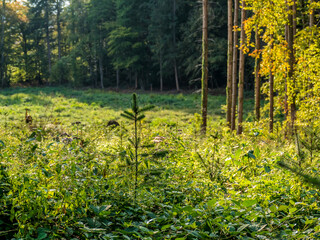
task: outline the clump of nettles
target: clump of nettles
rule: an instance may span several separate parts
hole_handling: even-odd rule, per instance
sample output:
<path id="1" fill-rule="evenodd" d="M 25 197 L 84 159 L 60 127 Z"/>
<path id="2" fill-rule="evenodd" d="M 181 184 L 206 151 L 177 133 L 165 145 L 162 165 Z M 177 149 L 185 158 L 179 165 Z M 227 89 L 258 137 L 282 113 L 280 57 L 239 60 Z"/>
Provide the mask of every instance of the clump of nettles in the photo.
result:
<path id="1" fill-rule="evenodd" d="M 154 106 L 152 105 L 148 105 L 141 108 L 138 104 L 137 99 L 137 95 L 134 93 L 132 96 L 132 102 L 130 111 L 125 111 L 120 115 L 123 117 L 129 120 L 133 123 L 134 127 L 134 129 L 133 138 L 129 139 L 130 144 L 133 146 L 134 150 L 134 156 L 132 156 L 134 163 L 134 173 L 135 177 L 134 182 L 134 197 L 136 201 L 136 194 L 138 186 L 138 176 L 139 160 L 138 158 L 139 154 L 139 150 L 141 146 L 141 139 L 138 135 L 138 122 L 139 122 L 145 118 L 145 116 L 143 113 L 154 108 Z M 139 127 L 141 128 L 141 124 Z"/>

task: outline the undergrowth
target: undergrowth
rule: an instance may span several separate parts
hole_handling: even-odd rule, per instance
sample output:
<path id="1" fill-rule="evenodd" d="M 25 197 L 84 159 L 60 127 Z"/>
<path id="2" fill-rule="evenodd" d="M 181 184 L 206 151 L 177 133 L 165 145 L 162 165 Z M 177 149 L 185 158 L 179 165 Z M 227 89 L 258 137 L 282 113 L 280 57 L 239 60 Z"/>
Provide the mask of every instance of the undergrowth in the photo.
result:
<path id="1" fill-rule="evenodd" d="M 0 131 L 0 239 L 174 239 L 178 240 L 195 239 L 315 239 L 320 237 L 319 189 L 310 181 L 303 181 L 303 175 L 311 177 L 317 175 L 319 168 L 319 159 L 315 144 L 310 145 L 310 138 L 300 136 L 305 161 L 299 166 L 300 156 L 293 141 L 279 139 L 281 129 L 270 135 L 263 128 L 263 122 L 258 124 L 250 123 L 245 125 L 246 132 L 240 137 L 229 132 L 223 125 L 224 116 L 220 106 L 226 101 L 222 96 L 209 96 L 209 128 L 207 137 L 201 137 L 198 113 L 200 95 L 174 95 L 140 94 L 138 100 L 141 105 L 155 104 L 155 108 L 147 112 L 145 118 L 123 119 L 120 114 L 130 109 L 131 94 L 117 94 L 90 90 L 84 91 L 54 88 L 39 89 L 18 89 L 5 91 L 0 97 L 0 112 L 1 116 Z M 25 124 L 24 117 L 24 108 L 29 108 L 33 120 L 32 124 Z M 292 166 L 305 167 L 303 172 Z M 247 113 L 253 105 L 246 104 Z M 111 119 L 119 124 L 107 124 Z M 312 144 L 316 140 L 312 134 Z"/>

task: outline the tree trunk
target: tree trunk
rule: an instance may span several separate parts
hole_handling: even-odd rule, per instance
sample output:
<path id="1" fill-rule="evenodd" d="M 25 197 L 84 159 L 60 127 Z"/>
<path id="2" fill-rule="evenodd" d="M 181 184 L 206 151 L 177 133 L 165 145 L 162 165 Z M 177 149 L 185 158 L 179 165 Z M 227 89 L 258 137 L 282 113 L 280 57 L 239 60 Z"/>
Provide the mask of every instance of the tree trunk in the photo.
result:
<path id="1" fill-rule="evenodd" d="M 290 84 L 290 110 L 290 126 L 289 133 L 293 135 L 295 120 L 296 113 L 295 98 L 295 93 L 291 89 L 295 89 L 294 68 L 295 59 L 294 54 L 294 34 L 296 31 L 294 23 L 296 21 L 294 18 L 295 1 L 294 0 L 293 6 L 289 6 L 288 9 L 289 14 L 288 15 L 289 20 L 288 35 L 288 43 L 289 63 L 288 80 Z"/>
<path id="2" fill-rule="evenodd" d="M 227 76 L 227 124 L 231 129 L 231 123 L 232 103 L 232 70 L 233 64 L 232 60 L 233 40 L 233 36 L 232 19 L 233 21 L 232 15 L 233 5 L 232 0 L 228 0 L 228 57 Z"/>
<path id="3" fill-rule="evenodd" d="M 310 9 L 309 22 L 309 26 L 312 27 L 314 26 L 315 19 L 314 10 L 313 8 Z M 313 0 L 310 0 L 310 4 L 314 3 L 313 2 Z"/>
<path id="4" fill-rule="evenodd" d="M 204 135 L 206 133 L 207 123 L 207 111 L 208 91 L 208 0 L 203 0 L 203 28 L 202 49 L 202 80 L 201 78 L 202 86 L 202 108 L 201 106 L 202 112 L 202 123 L 201 130 Z"/>
<path id="5" fill-rule="evenodd" d="M 49 20 L 49 3 L 50 2 L 46 1 L 45 17 L 46 25 L 46 34 L 47 48 L 47 52 L 48 64 L 49 76 L 51 73 L 51 54 L 50 37 Z"/>
<path id="6" fill-rule="evenodd" d="M 99 61 L 100 78 L 100 85 L 103 90 L 104 88 L 104 81 L 103 66 L 103 61 L 102 54 L 100 54 Z"/>
<path id="7" fill-rule="evenodd" d="M 29 65 L 28 61 L 28 57 L 27 42 L 27 37 L 25 33 L 25 31 L 22 35 L 23 43 L 23 52 L 24 56 L 23 57 L 25 66 L 24 69 L 26 73 L 26 82 L 29 82 L 29 78 L 28 63 Z"/>
<path id="8" fill-rule="evenodd" d="M 174 56 L 176 53 L 176 24 L 175 20 L 176 16 L 176 0 L 173 0 L 173 40 Z M 175 55 L 173 60 L 174 64 L 174 71 L 175 77 L 176 89 L 178 93 L 180 90 L 179 84 L 178 71 L 176 59 L 176 57 Z"/>
<path id="9" fill-rule="evenodd" d="M 269 132 L 271 133 L 273 132 L 274 118 L 274 76 L 272 70 L 270 70 L 269 81 L 269 95 L 270 101 L 269 118 Z M 271 68 L 273 67 L 272 65 Z"/>
<path id="10" fill-rule="evenodd" d="M 243 111 L 244 91 L 244 75 L 245 57 L 244 52 L 241 48 L 240 52 L 239 67 L 239 87 L 238 106 L 238 124 L 237 135 L 242 134 L 243 130 L 243 125 L 242 127 L 243 119 Z M 242 0 L 241 20 L 241 45 L 245 45 L 245 31 L 244 26 L 246 18 L 245 2 L 246 1 Z"/>
<path id="11" fill-rule="evenodd" d="M 62 55 L 61 44 L 61 24 L 60 20 L 61 10 L 61 1 L 59 0 L 57 2 L 57 31 L 58 37 L 57 35 L 58 41 L 58 59 L 60 60 Z"/>
<path id="12" fill-rule="evenodd" d="M 260 81 L 260 55 L 261 41 L 258 26 L 256 26 L 255 41 L 257 55 L 255 59 L 255 108 L 256 120 L 259 121 L 260 119 L 260 107 L 261 103 L 260 101 L 261 97 L 260 88 L 261 85 Z"/>
<path id="13" fill-rule="evenodd" d="M 163 89 L 163 61 L 162 50 L 160 50 L 160 62 L 159 60 L 160 64 L 160 90 L 162 93 Z"/>
<path id="14" fill-rule="evenodd" d="M 237 49 L 238 41 L 238 32 L 234 30 L 233 45 L 233 64 L 232 83 L 232 105 L 231 124 L 231 130 L 235 130 L 236 126 L 236 116 L 237 96 L 237 85 L 238 61 L 238 47 Z M 239 7 L 239 0 L 235 0 L 234 11 L 234 27 L 237 27 L 238 23 Z"/>
<path id="15" fill-rule="evenodd" d="M 119 69 L 117 69 L 116 72 L 116 88 L 118 92 L 119 90 L 119 86 L 120 78 L 119 73 Z"/>
<path id="16" fill-rule="evenodd" d="M 138 74 L 136 70 L 135 73 L 135 89 L 138 89 Z"/>
<path id="17" fill-rule="evenodd" d="M 4 70 L 5 72 L 4 63 L 4 37 L 5 23 L 4 18 L 5 20 L 6 9 L 6 5 L 5 0 L 2 0 L 2 6 L 1 23 L 1 41 L 0 45 L 1 55 L 1 67 L 0 65 L 1 71 L 0 75 L 1 79 L 1 84 L 3 89 L 5 85 L 5 81 Z"/>

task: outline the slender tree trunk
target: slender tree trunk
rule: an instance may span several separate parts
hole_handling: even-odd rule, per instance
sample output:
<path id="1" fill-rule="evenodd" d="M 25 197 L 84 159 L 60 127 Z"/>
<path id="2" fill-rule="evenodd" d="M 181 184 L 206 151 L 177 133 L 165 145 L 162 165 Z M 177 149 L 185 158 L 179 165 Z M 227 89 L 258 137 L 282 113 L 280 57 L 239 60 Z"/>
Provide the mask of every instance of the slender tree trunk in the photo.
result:
<path id="1" fill-rule="evenodd" d="M 202 99 L 202 124 L 201 129 L 203 134 L 207 133 L 206 132 L 207 124 L 207 111 L 208 91 L 208 0 L 203 0 L 203 28 L 202 49 Z"/>
<path id="2" fill-rule="evenodd" d="M 232 83 L 232 105 L 231 124 L 231 130 L 235 130 L 236 126 L 236 116 L 237 96 L 237 87 L 238 59 L 238 47 L 237 49 L 238 41 L 238 32 L 234 30 L 233 45 L 233 64 Z M 239 9 L 239 0 L 235 0 L 234 9 L 234 27 L 237 27 L 238 23 Z"/>
<path id="3" fill-rule="evenodd" d="M 23 56 L 25 67 L 24 69 L 26 73 L 26 82 L 29 82 L 29 78 L 28 63 L 29 65 L 28 60 L 28 56 L 27 41 L 27 37 L 25 33 L 22 34 L 23 42 L 23 52 L 24 56 Z"/>
<path id="4" fill-rule="evenodd" d="M 295 1 L 294 0 L 293 6 L 289 6 L 288 8 L 289 12 L 288 16 L 289 20 L 288 35 L 288 43 L 289 61 L 289 65 L 288 80 L 290 84 L 290 129 L 289 133 L 293 135 L 295 120 L 296 113 L 295 98 L 295 93 L 291 89 L 295 89 L 294 68 L 295 59 L 294 54 L 294 33 L 296 32 L 295 25 L 296 20 L 294 18 Z"/>
<path id="5" fill-rule="evenodd" d="M 269 118 L 269 132 L 271 133 L 273 132 L 274 120 L 274 76 L 272 70 L 270 70 L 269 79 L 269 95 L 270 101 Z M 272 66 L 271 67 L 272 69 Z"/>
<path id="6" fill-rule="evenodd" d="M 105 79 L 107 83 L 108 81 L 108 68 L 106 63 L 105 70 L 105 74 L 106 78 Z"/>
<path id="7" fill-rule="evenodd" d="M 100 54 L 99 61 L 100 78 L 100 85 L 103 90 L 104 88 L 104 81 L 103 66 L 103 61 L 102 54 Z"/>
<path id="8" fill-rule="evenodd" d="M 47 0 L 46 5 L 45 15 L 46 27 L 46 36 L 47 46 L 47 50 L 48 66 L 49 74 L 51 74 L 51 52 L 50 37 L 49 20 L 49 3 Z"/>
<path id="9" fill-rule="evenodd" d="M 284 105 L 285 119 L 287 123 L 285 132 L 285 136 L 287 139 L 288 131 L 288 116 L 289 112 L 288 101 L 288 91 L 289 73 L 289 69 L 287 69 L 287 75 L 285 81 L 285 88 Z M 286 23 L 285 28 L 285 40 L 287 43 L 288 45 L 289 39 L 289 25 L 290 24 Z M 287 5 L 287 0 L 286 3 Z M 289 10 L 288 8 L 287 10 Z M 288 52 L 288 49 L 287 50 Z"/>
<path id="10" fill-rule="evenodd" d="M 138 74 L 136 70 L 135 73 L 135 89 L 138 89 Z"/>
<path id="11" fill-rule="evenodd" d="M 4 18 L 5 20 L 6 8 L 6 4 L 5 0 L 2 0 L 2 6 L 1 23 L 1 40 L 0 44 L 1 56 L 1 64 L 0 69 L 1 67 L 1 73 L 0 73 L 2 88 L 4 88 L 5 84 L 5 78 L 4 73 L 5 69 L 4 64 L 4 37 L 5 23 Z"/>
<path id="12" fill-rule="evenodd" d="M 61 1 L 59 0 L 57 2 L 57 31 L 58 37 L 57 35 L 58 41 L 58 57 L 60 61 L 62 55 L 61 42 L 61 21 L 60 17 L 61 13 Z"/>
<path id="13" fill-rule="evenodd" d="M 116 88 L 118 92 L 119 90 L 120 76 L 119 75 L 119 69 L 117 69 L 116 72 Z"/>
<path id="14" fill-rule="evenodd" d="M 309 26 L 312 27 L 314 26 L 315 20 L 314 9 L 312 8 L 310 12 L 309 19 Z M 313 2 L 313 0 L 310 0 L 310 4 L 314 3 Z"/>
<path id="15" fill-rule="evenodd" d="M 293 38 L 296 34 L 297 24 L 297 9 L 296 0 L 293 0 L 292 11 L 292 19 L 293 17 L 292 21 L 293 33 Z"/>
<path id="16" fill-rule="evenodd" d="M 160 62 L 159 60 L 160 64 L 160 90 L 162 93 L 163 89 L 163 61 L 162 50 L 160 50 Z"/>
<path id="17" fill-rule="evenodd" d="M 243 125 L 242 127 L 243 119 L 243 111 L 244 91 L 244 73 L 245 59 L 245 55 L 243 50 L 241 48 L 240 52 L 239 67 L 239 86 L 238 105 L 238 125 L 237 134 L 242 134 L 243 130 Z M 244 26 L 246 18 L 245 2 L 246 1 L 242 0 L 241 20 L 241 45 L 245 44 L 245 31 Z"/>
<path id="18" fill-rule="evenodd" d="M 269 133 L 273 133 L 274 125 L 274 83 L 273 66 L 273 60 L 271 60 L 270 70 L 269 77 L 269 99 L 270 103 L 269 110 Z M 272 42 L 270 48 L 272 52 L 273 49 L 273 35 L 271 35 L 271 40 Z"/>
<path id="19" fill-rule="evenodd" d="M 232 78 L 233 58 L 232 60 L 233 54 L 233 29 L 232 24 L 233 24 L 232 20 L 233 20 L 232 14 L 233 6 L 232 0 L 228 0 L 228 57 L 227 76 L 227 124 L 231 129 L 231 124 L 232 104 Z"/>
<path id="20" fill-rule="evenodd" d="M 257 55 L 255 59 L 255 108 L 256 120 L 259 121 L 260 119 L 260 107 L 261 103 L 260 101 L 261 97 L 260 88 L 261 84 L 260 81 L 260 55 L 261 41 L 258 26 L 256 26 L 255 41 Z"/>
<path id="21" fill-rule="evenodd" d="M 176 54 L 176 19 L 175 21 L 176 15 L 176 0 L 173 0 L 173 39 L 174 55 Z M 175 55 L 173 60 L 174 64 L 174 71 L 175 77 L 176 89 L 179 93 L 180 89 L 179 84 L 178 69 L 177 64 L 176 57 Z"/>

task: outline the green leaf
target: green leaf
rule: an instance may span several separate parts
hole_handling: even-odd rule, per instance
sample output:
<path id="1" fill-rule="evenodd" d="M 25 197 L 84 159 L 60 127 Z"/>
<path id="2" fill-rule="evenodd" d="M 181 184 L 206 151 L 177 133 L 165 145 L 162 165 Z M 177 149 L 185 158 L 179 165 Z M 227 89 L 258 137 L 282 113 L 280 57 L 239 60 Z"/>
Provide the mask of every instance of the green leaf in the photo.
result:
<path id="1" fill-rule="evenodd" d="M 250 150 L 247 155 L 249 158 L 256 159 L 256 156 L 254 155 L 254 151 Z"/>
<path id="2" fill-rule="evenodd" d="M 249 224 L 245 224 L 241 226 L 237 229 L 237 232 L 241 232 L 242 231 L 249 226 L 251 225 Z"/>
<path id="3" fill-rule="evenodd" d="M 250 207 L 256 204 L 257 204 L 257 200 L 246 200 L 242 202 L 242 205 L 246 207 Z"/>
<path id="4" fill-rule="evenodd" d="M 37 240 L 42 240 L 46 238 L 47 238 L 47 233 L 43 232 L 40 232 L 38 235 L 38 236 Z"/>
<path id="5" fill-rule="evenodd" d="M 271 172 L 271 168 L 268 166 L 264 166 L 264 168 L 266 173 L 270 173 Z"/>
<path id="6" fill-rule="evenodd" d="M 165 225 L 161 227 L 162 232 L 163 231 L 171 227 L 171 224 L 167 224 L 169 225 Z"/>

